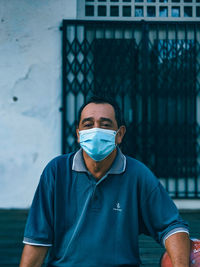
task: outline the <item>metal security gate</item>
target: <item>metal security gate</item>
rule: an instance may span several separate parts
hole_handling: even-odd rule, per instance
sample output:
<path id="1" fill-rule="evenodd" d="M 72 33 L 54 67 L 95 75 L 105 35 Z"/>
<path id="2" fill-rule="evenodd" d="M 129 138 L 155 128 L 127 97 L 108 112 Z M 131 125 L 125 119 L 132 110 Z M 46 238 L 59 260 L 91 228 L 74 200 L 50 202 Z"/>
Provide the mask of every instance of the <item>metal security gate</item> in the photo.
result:
<path id="1" fill-rule="evenodd" d="M 127 132 L 122 148 L 123 152 L 136 158 L 148 165 L 161 181 L 172 197 L 179 198 L 200 198 L 200 85 L 200 22 L 180 23 L 133 22 L 91 21 L 63 20 L 63 87 L 63 154 L 77 149 L 76 136 L 76 123 L 78 111 L 81 105 L 92 95 L 110 96 L 116 99 L 121 107 L 127 127 Z"/>

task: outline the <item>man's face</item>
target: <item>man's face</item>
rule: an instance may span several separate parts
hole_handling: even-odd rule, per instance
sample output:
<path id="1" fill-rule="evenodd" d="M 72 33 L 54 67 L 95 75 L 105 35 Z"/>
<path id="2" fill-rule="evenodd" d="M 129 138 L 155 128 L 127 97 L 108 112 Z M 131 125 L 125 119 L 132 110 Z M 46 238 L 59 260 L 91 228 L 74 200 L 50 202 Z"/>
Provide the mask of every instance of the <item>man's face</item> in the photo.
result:
<path id="1" fill-rule="evenodd" d="M 86 105 L 84 109 L 82 111 L 80 120 L 79 125 L 77 131 L 78 143 L 79 141 L 79 131 L 94 128 L 100 128 L 118 131 L 117 135 L 116 138 L 116 144 L 120 144 L 122 141 L 123 137 L 125 133 L 125 126 L 121 126 L 118 130 L 117 121 L 116 121 L 114 108 L 110 104 L 106 103 L 99 104 L 91 103 L 87 105 Z"/>

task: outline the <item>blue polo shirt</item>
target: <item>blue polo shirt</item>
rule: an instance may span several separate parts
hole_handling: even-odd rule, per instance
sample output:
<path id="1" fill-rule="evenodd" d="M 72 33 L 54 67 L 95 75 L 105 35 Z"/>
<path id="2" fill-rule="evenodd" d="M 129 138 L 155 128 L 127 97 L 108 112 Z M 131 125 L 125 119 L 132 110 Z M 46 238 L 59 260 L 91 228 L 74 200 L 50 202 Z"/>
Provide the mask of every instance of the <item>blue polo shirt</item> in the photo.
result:
<path id="1" fill-rule="evenodd" d="M 179 216 L 177 209 L 172 201 L 158 180 L 147 167 L 140 162 L 134 159 L 123 155 L 119 148 L 116 157 L 111 167 L 104 177 L 97 181 L 88 171 L 85 165 L 82 155 L 81 148 L 78 152 L 60 156 L 52 160 L 46 167 L 43 172 L 33 200 L 27 221 L 23 243 L 33 245 L 50 246 L 47 267 L 100 267 L 139 266 L 140 263 L 138 241 L 138 236 L 142 233 L 149 235 L 162 244 L 165 239 L 170 235 L 176 232 L 188 232 L 188 226 Z"/>

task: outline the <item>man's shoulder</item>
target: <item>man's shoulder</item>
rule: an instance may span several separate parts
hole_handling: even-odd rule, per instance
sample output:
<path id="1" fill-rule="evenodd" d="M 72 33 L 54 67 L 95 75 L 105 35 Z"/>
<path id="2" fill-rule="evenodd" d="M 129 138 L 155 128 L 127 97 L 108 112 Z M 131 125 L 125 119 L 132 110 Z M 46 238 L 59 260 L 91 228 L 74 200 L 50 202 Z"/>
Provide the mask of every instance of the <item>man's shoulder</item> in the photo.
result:
<path id="1" fill-rule="evenodd" d="M 151 180 L 151 183 L 155 183 L 157 186 L 158 180 L 154 174 L 150 169 L 150 168 L 145 165 L 145 164 L 138 160 L 129 156 L 126 156 L 126 171 L 128 175 L 130 175 L 136 179 L 141 183 L 146 182 L 144 183 L 149 183 Z"/>
<path id="2" fill-rule="evenodd" d="M 60 155 L 52 159 L 45 167 L 42 172 L 40 181 L 49 185 L 50 187 L 54 185 L 54 181 L 65 179 L 66 175 L 67 177 L 71 177 L 71 168 L 74 152 L 71 153 Z"/>
<path id="3" fill-rule="evenodd" d="M 125 155 L 127 163 L 127 168 L 131 170 L 143 172 L 143 171 L 146 172 L 151 172 L 151 170 L 142 162 L 132 157 Z"/>
<path id="4" fill-rule="evenodd" d="M 69 153 L 61 155 L 55 157 L 51 160 L 48 163 L 45 168 L 46 169 L 54 169 L 58 167 L 62 167 L 66 166 L 66 167 L 72 164 L 72 160 L 75 153 L 76 152 L 72 152 L 70 153 Z"/>

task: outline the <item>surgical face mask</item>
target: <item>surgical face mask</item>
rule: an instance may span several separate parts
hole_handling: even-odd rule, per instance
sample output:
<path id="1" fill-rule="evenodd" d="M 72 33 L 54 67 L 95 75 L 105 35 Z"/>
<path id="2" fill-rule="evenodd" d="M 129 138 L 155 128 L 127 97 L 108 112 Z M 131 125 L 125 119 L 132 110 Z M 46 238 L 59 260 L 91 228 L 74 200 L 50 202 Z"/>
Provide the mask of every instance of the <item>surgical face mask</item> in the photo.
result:
<path id="1" fill-rule="evenodd" d="M 92 159 L 96 161 L 100 161 L 104 159 L 114 150 L 116 146 L 115 141 L 115 137 L 117 132 L 113 130 L 109 130 L 100 128 L 91 128 L 91 129 L 79 131 L 80 139 L 80 145 L 83 149 Z"/>

